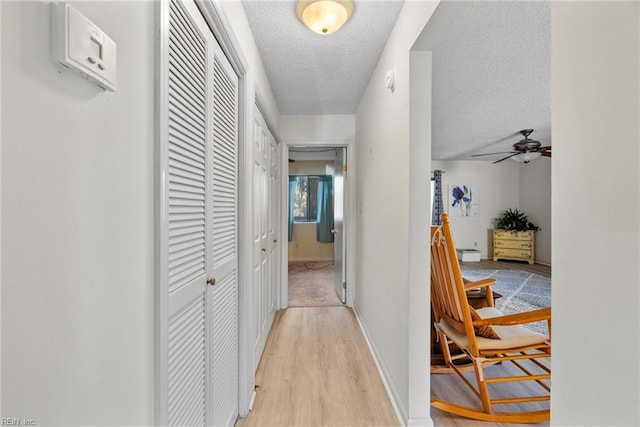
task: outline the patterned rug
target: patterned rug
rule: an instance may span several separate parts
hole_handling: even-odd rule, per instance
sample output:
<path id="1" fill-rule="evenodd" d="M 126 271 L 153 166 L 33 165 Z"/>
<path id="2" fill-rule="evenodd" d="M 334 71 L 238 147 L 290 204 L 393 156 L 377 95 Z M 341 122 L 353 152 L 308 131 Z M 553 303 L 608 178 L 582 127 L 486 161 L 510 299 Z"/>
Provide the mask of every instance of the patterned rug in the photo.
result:
<path id="1" fill-rule="evenodd" d="M 518 270 L 488 270 L 472 269 L 461 266 L 462 274 L 467 279 L 473 281 L 488 277 L 496 279 L 496 284 L 492 287 L 493 291 L 500 293 L 502 297 L 495 300 L 495 307 L 506 315 L 551 306 L 551 279 L 536 274 Z M 524 326 L 547 336 L 547 322 L 536 322 Z"/>

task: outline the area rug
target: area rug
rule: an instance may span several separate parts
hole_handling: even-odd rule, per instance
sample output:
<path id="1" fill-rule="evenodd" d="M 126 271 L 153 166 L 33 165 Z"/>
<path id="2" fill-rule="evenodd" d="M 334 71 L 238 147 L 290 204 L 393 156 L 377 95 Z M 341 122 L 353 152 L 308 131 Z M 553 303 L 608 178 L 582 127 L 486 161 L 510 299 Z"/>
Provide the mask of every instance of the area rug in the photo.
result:
<path id="1" fill-rule="evenodd" d="M 496 284 L 492 287 L 493 291 L 497 292 L 503 296 L 495 300 L 495 307 L 505 314 L 524 312 L 550 306 L 551 302 L 551 279 L 536 274 L 518 270 L 492 270 L 470 269 L 461 266 L 462 276 L 471 281 L 474 281 L 489 277 L 496 279 Z M 536 322 L 524 326 L 547 336 L 547 322 Z"/>

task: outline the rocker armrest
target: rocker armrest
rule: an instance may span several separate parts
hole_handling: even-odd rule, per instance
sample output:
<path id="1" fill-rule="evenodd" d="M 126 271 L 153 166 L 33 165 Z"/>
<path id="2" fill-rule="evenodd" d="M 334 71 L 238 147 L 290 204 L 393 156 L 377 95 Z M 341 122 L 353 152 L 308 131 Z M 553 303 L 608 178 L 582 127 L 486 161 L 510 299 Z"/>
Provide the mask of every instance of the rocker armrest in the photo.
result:
<path id="1" fill-rule="evenodd" d="M 507 315 L 483 319 L 479 320 L 475 320 L 472 322 L 474 326 L 487 325 L 499 325 L 504 326 L 524 324 L 540 321 L 551 320 L 551 306 L 526 312 Z"/>
<path id="2" fill-rule="evenodd" d="M 464 286 L 465 286 L 465 290 L 469 290 L 478 289 L 496 284 L 496 280 L 492 278 L 486 278 L 473 282 L 466 282 Z"/>

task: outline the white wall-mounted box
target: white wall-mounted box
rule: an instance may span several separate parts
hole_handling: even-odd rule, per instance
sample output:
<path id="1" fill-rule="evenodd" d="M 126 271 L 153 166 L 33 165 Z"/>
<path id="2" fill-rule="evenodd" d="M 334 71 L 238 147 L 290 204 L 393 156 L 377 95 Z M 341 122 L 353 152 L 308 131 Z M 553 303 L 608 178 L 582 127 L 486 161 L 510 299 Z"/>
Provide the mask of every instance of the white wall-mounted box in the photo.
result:
<path id="1" fill-rule="evenodd" d="M 466 262 L 480 262 L 481 251 L 474 249 L 460 249 L 456 248 L 457 256 L 459 261 Z"/>
<path id="2" fill-rule="evenodd" d="M 112 91 L 116 91 L 116 43 L 98 27 L 83 15 L 67 3 L 62 2 L 52 4 L 52 51 L 53 59 L 64 67 L 77 71 L 86 78 L 94 82 L 103 89 Z"/>

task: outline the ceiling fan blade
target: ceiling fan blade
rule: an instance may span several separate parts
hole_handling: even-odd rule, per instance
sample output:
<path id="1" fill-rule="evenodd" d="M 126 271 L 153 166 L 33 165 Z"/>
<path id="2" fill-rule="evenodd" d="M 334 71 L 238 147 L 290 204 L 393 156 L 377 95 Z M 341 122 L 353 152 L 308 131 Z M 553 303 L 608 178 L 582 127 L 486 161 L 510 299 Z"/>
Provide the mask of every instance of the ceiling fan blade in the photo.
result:
<path id="1" fill-rule="evenodd" d="M 487 156 L 489 155 L 506 154 L 511 153 L 516 154 L 518 153 L 510 152 L 495 152 L 497 153 L 492 153 L 476 154 L 472 154 L 471 157 Z"/>
<path id="2" fill-rule="evenodd" d="M 517 154 L 519 154 L 518 152 L 514 152 L 508 156 L 493 162 L 492 164 L 495 164 L 501 162 L 514 156 Z"/>
<path id="3" fill-rule="evenodd" d="M 551 150 L 552 146 L 542 146 L 544 147 L 540 147 L 540 150 Z"/>
<path id="4" fill-rule="evenodd" d="M 542 151 L 541 154 L 542 156 L 547 157 L 552 157 L 551 152 L 552 151 Z"/>

